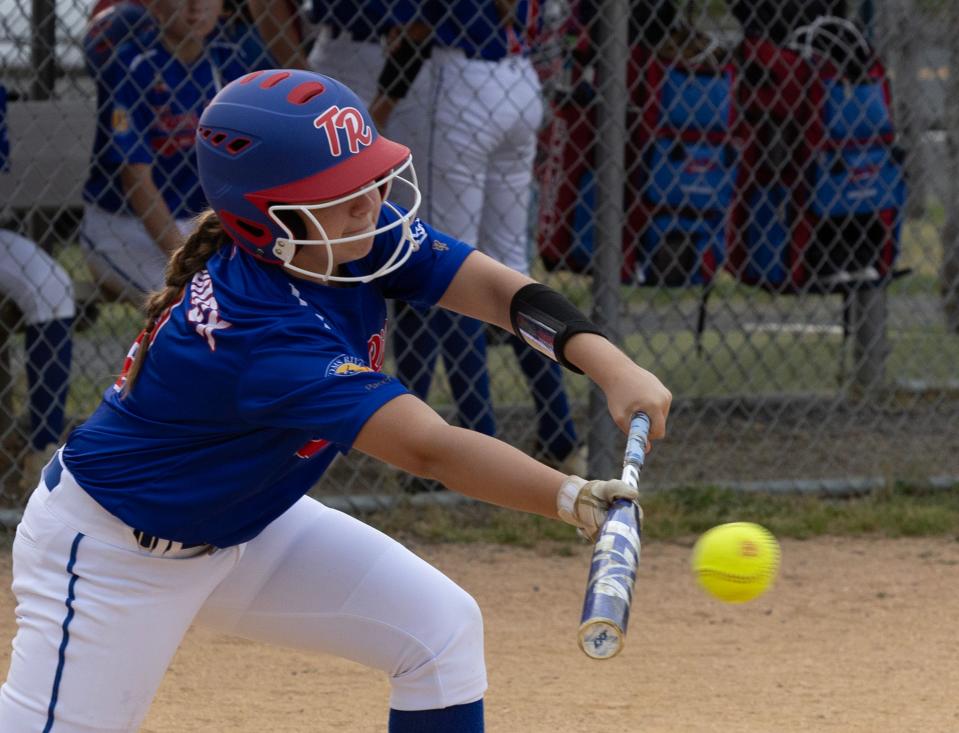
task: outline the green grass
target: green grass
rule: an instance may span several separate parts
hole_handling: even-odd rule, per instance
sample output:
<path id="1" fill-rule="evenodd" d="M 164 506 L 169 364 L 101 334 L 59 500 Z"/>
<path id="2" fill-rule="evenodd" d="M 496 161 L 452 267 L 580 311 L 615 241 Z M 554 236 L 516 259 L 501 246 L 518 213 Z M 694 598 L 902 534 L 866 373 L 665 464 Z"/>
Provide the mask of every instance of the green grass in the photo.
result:
<path id="1" fill-rule="evenodd" d="M 829 333 L 786 333 L 707 330 L 702 339 L 703 353 L 697 354 L 694 334 L 690 331 L 635 333 L 628 335 L 624 343 L 625 350 L 637 362 L 661 376 L 676 396 L 685 397 L 718 397 L 739 394 L 834 394 L 839 386 L 844 362 L 847 372 L 852 361 L 850 343 L 844 346 L 841 335 Z M 948 335 L 942 325 L 918 326 L 890 332 L 888 338 L 891 350 L 886 371 L 890 379 L 921 381 L 930 384 L 947 384 L 956 379 L 955 364 L 959 364 L 959 337 Z M 524 404 L 529 401 L 526 386 L 508 346 L 491 349 L 490 369 L 494 399 L 499 404 Z M 564 378 L 573 401 L 585 401 L 588 391 L 588 379 L 567 373 Z M 436 404 L 450 405 L 450 397 L 443 377 L 437 381 Z"/>
<path id="2" fill-rule="evenodd" d="M 845 499 L 825 498 L 809 495 L 765 495 L 710 488 L 673 490 L 654 493 L 642 499 L 646 519 L 644 537 L 649 540 L 685 541 L 718 524 L 734 521 L 753 521 L 764 525 L 779 537 L 805 539 L 820 536 L 868 536 L 889 537 L 952 536 L 959 542 L 959 491 L 920 492 L 897 486 L 861 497 Z M 470 504 L 451 507 L 413 507 L 408 505 L 363 516 L 364 521 L 402 540 L 435 543 L 460 543 L 483 542 L 530 548 L 543 543 L 556 543 L 558 553 L 569 553 L 580 541 L 572 528 L 560 522 L 485 505 Z"/>

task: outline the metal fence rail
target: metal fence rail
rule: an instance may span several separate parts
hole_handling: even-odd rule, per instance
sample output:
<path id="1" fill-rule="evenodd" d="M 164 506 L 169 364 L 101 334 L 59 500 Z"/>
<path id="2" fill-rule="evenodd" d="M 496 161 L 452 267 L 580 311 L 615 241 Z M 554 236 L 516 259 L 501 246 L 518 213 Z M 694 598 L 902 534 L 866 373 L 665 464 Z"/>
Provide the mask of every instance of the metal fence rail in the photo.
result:
<path id="1" fill-rule="evenodd" d="M 461 65 L 449 65 L 435 49 L 404 102 L 419 106 L 424 127 L 432 110 L 419 95 L 443 73 L 477 64 L 535 63 L 544 113 L 526 186 L 509 194 L 520 203 L 533 191 L 527 216 L 486 209 L 493 224 L 522 221 L 532 275 L 563 291 L 600 322 L 635 360 L 660 376 L 677 397 L 668 439 L 658 447 L 648 486 L 713 485 L 852 492 L 899 481 L 941 487 L 959 483 L 959 66 L 958 5 L 944 0 L 872 0 L 844 3 L 542 0 L 537 18 L 512 17 L 520 32 L 506 58 L 482 61 L 456 38 L 447 41 Z M 0 175 L 1 226 L 31 240 L 69 277 L 77 313 L 63 425 L 31 381 L 30 309 L 8 284 L 0 313 L 0 478 L 5 506 L 17 508 L 50 447 L 37 445 L 38 419 L 66 430 L 89 414 L 117 373 L 141 322 L 133 299 L 117 300 L 91 270 L 78 234 L 97 123 L 97 86 L 83 65 L 85 20 L 94 3 L 77 0 L 0 0 L 0 82 L 5 87 L 10 167 Z M 565 440 L 560 393 L 531 398 L 537 378 L 501 337 L 479 331 L 487 343 L 489 398 L 478 381 L 457 397 L 456 379 L 482 376 L 461 354 L 438 366 L 428 400 L 450 420 L 479 421 L 487 398 L 497 434 L 524 449 L 545 453 Z M 384 40 L 365 43 L 324 15 L 319 1 L 280 23 L 301 46 L 297 60 L 333 75 L 350 73 L 374 87 Z M 587 456 L 591 473 L 612 476 L 618 440 L 599 394 L 582 377 L 566 373 L 562 383 L 576 431 L 576 446 L 545 457 L 568 468 Z M 354 453 L 335 464 L 316 491 L 328 497 L 399 496 L 423 488 Z M 271 27 L 252 15 L 263 3 L 231 3 L 217 32 L 239 46 Z M 393 336 L 385 369 L 408 368 L 417 335 Z M 518 104 L 516 88 L 492 88 L 478 106 L 498 105 L 497 120 Z M 845 14 L 848 23 L 821 24 L 800 14 L 816 7 Z M 399 106 L 385 133 L 401 140 L 414 133 Z M 524 14 L 528 3 L 491 2 L 492 12 Z M 41 285 L 33 290 L 41 300 L 58 289 Z M 165 3 L 146 3 L 158 21 Z M 31 261 L 17 261 L 28 283 Z"/>

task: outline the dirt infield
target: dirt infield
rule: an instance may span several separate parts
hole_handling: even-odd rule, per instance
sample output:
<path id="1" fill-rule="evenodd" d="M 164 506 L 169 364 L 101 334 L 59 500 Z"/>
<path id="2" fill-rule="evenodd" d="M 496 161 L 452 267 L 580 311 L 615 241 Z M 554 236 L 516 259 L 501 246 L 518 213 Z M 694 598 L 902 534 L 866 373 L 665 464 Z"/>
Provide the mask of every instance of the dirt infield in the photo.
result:
<path id="1" fill-rule="evenodd" d="M 588 555 L 585 547 L 565 557 L 550 546 L 531 551 L 489 546 L 422 546 L 415 549 L 475 595 L 485 612 L 490 687 L 487 698 L 488 730 L 494 733 L 578 733 L 586 731 L 623 731 L 649 733 L 839 731 L 923 731 L 929 733 L 959 731 L 959 633 L 959 538 L 894 540 L 824 539 L 783 543 L 783 573 L 768 596 L 743 607 L 725 607 L 703 596 L 687 570 L 689 545 L 650 543 L 646 548 L 628 647 L 619 658 L 602 664 L 586 659 L 573 642 Z M 267 647 L 194 629 L 178 653 L 143 728 L 153 733 L 269 733 L 330 731 L 356 733 L 385 730 L 388 685 L 380 675 L 350 663 Z M 0 595 L 0 632 L 8 640 L 14 632 L 13 602 L 9 589 Z M 0 559 L 0 584 L 9 588 L 9 554 Z M 10 644 L 4 644 L 2 667 L 6 666 Z"/>

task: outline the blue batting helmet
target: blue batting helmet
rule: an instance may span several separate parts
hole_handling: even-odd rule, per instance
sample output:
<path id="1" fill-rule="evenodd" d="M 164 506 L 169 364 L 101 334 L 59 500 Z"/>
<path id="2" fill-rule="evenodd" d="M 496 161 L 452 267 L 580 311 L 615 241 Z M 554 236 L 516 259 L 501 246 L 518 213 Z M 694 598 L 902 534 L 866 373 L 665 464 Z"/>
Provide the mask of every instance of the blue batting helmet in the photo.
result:
<path id="1" fill-rule="evenodd" d="M 237 244 L 260 260 L 304 273 L 290 263 L 298 244 L 331 246 L 400 227 L 402 233 L 395 252 L 378 271 L 362 277 L 340 277 L 325 273 L 305 272 L 329 280 L 366 281 L 395 270 L 408 258 L 414 247 L 410 227 L 420 200 L 409 149 L 378 134 L 364 104 L 348 87 L 329 77 L 303 70 L 272 70 L 249 73 L 225 86 L 204 110 L 197 129 L 197 150 L 200 184 L 212 209 Z M 414 206 L 407 213 L 384 201 L 394 214 L 389 223 L 365 234 L 316 240 L 296 237 L 283 213 L 293 210 L 312 218 L 311 211 L 331 206 L 378 188 L 388 190 L 394 179 L 413 187 Z"/>

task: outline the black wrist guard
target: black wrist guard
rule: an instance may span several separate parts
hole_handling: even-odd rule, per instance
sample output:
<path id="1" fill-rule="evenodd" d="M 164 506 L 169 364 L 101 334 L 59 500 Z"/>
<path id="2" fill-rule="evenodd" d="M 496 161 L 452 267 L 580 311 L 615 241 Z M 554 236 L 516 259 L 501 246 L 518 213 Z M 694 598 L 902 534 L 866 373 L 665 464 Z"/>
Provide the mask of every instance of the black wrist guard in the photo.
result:
<path id="1" fill-rule="evenodd" d="M 584 373 L 565 358 L 564 349 L 568 339 L 579 333 L 593 333 L 604 336 L 603 332 L 564 296 L 551 288 L 538 283 L 531 283 L 519 289 L 513 297 L 510 306 L 510 318 L 515 335 L 533 348 L 576 373 Z"/>
<path id="2" fill-rule="evenodd" d="M 378 92 L 391 99 L 399 100 L 405 97 L 421 68 L 431 49 L 428 44 L 421 44 L 403 35 L 399 41 L 396 47 L 388 51 L 386 55 L 386 61 L 378 79 Z"/>

